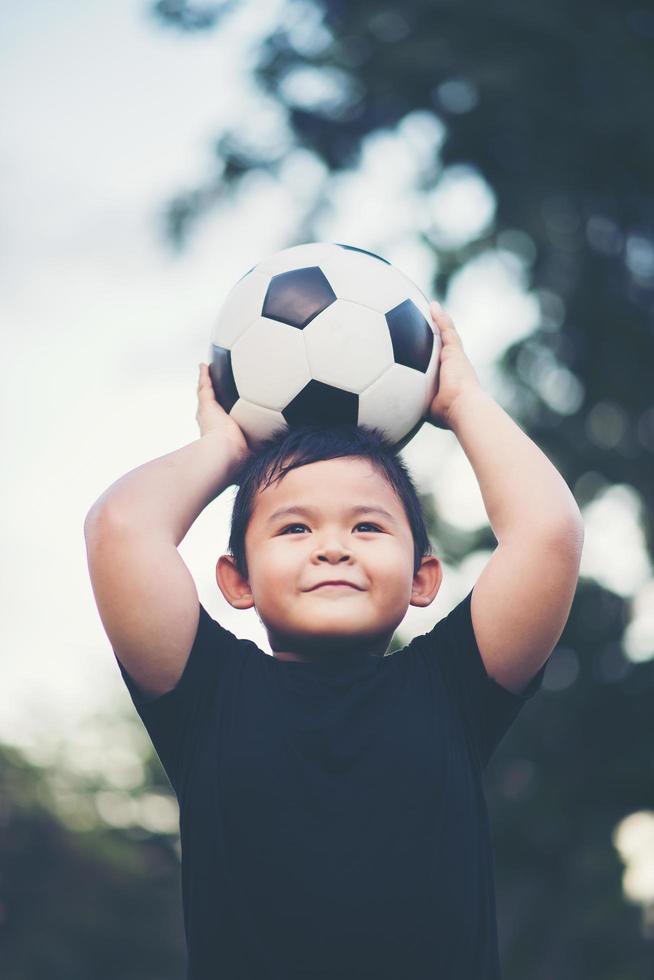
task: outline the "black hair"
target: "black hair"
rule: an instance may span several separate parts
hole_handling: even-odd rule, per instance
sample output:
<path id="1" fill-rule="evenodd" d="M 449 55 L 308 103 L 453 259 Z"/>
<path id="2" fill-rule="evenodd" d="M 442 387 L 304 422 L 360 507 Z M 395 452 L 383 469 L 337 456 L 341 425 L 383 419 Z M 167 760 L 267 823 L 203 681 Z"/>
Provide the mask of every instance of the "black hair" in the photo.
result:
<path id="1" fill-rule="evenodd" d="M 412 533 L 414 545 L 414 576 L 419 568 L 423 557 L 432 554 L 432 548 L 418 494 L 408 470 L 398 455 L 398 450 L 378 428 L 363 425 L 341 424 L 326 426 L 311 423 L 279 431 L 257 446 L 238 473 L 238 489 L 233 506 L 228 548 L 241 577 L 248 578 L 245 550 L 245 533 L 253 512 L 255 498 L 260 489 L 265 489 L 275 480 L 281 480 L 289 470 L 321 460 L 353 456 L 368 459 L 395 491 L 403 505 Z"/>

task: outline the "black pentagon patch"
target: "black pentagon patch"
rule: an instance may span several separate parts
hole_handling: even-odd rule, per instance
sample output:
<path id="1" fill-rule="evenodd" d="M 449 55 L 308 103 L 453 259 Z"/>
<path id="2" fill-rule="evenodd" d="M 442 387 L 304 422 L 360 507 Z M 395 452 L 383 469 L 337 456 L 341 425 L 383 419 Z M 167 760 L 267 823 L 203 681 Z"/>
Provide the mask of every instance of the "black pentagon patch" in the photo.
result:
<path id="1" fill-rule="evenodd" d="M 231 352 L 223 347 L 212 345 L 212 358 L 209 369 L 213 390 L 218 401 L 225 411 L 229 413 L 239 397 L 231 365 Z"/>
<path id="2" fill-rule="evenodd" d="M 386 318 L 392 342 L 395 362 L 425 373 L 428 367 L 434 344 L 434 333 L 421 312 L 412 300 L 408 299 L 386 314 Z"/>
<path id="3" fill-rule="evenodd" d="M 292 400 L 281 413 L 290 427 L 305 424 L 325 425 L 346 424 L 357 425 L 359 397 L 357 394 L 345 391 L 312 379 Z"/>
<path id="4" fill-rule="evenodd" d="M 333 243 L 340 247 L 346 249 L 359 252 L 366 254 L 383 262 L 388 265 L 392 265 L 389 261 L 378 255 L 367 250 L 353 246 L 340 243 Z"/>
<path id="5" fill-rule="evenodd" d="M 317 266 L 291 270 L 272 277 L 265 296 L 262 312 L 263 316 L 303 330 L 319 313 L 336 301 L 336 295 L 321 269 Z"/>

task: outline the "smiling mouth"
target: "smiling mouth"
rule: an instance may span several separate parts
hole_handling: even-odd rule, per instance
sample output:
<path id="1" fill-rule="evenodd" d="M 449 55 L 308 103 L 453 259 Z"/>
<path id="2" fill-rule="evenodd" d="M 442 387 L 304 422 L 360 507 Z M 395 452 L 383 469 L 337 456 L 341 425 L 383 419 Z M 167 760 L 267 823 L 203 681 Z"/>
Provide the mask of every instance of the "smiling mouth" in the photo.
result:
<path id="1" fill-rule="evenodd" d="M 322 589 L 332 590 L 343 589 L 347 589 L 353 591 L 360 591 L 356 587 L 345 583 L 327 583 L 313 588 L 309 591 L 318 591 Z"/>

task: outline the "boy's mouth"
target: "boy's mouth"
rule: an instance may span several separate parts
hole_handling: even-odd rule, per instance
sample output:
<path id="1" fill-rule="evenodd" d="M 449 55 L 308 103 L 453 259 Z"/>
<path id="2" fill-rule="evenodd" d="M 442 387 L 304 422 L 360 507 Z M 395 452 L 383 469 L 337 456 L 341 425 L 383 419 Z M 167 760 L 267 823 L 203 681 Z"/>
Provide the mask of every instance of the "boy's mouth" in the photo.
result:
<path id="1" fill-rule="evenodd" d="M 323 588 L 340 588 L 344 587 L 353 589 L 360 590 L 360 587 L 355 585 L 356 584 L 343 580 L 326 580 L 326 581 L 319 583 L 307 591 L 312 591 Z"/>

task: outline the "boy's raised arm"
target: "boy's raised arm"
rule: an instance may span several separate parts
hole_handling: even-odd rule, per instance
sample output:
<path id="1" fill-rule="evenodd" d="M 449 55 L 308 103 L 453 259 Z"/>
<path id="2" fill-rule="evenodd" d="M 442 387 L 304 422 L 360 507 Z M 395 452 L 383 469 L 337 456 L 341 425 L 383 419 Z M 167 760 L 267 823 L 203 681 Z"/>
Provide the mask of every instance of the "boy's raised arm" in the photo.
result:
<path id="1" fill-rule="evenodd" d="M 443 341 L 439 383 L 427 417 L 436 426 L 452 429 L 471 464 L 480 487 L 489 522 L 499 543 L 474 587 L 471 604 L 473 627 L 487 674 L 512 693 L 521 693 L 554 649 L 567 620 L 577 584 L 583 539 L 583 524 L 580 511 L 567 484 L 547 457 L 481 386 L 465 354 L 450 316 L 437 304 L 432 304 L 432 314 Z"/>
<path id="2" fill-rule="evenodd" d="M 249 451 L 244 435 L 216 402 L 205 364 L 198 384 L 198 422 L 202 436 L 188 445 L 137 467 L 112 484 L 93 505 L 85 520 L 84 529 L 90 578 L 100 617 L 115 654 L 144 693 L 154 697 L 173 689 L 183 672 L 198 625 L 199 601 L 194 581 L 177 548 L 198 515 L 225 488 L 235 481 Z"/>

